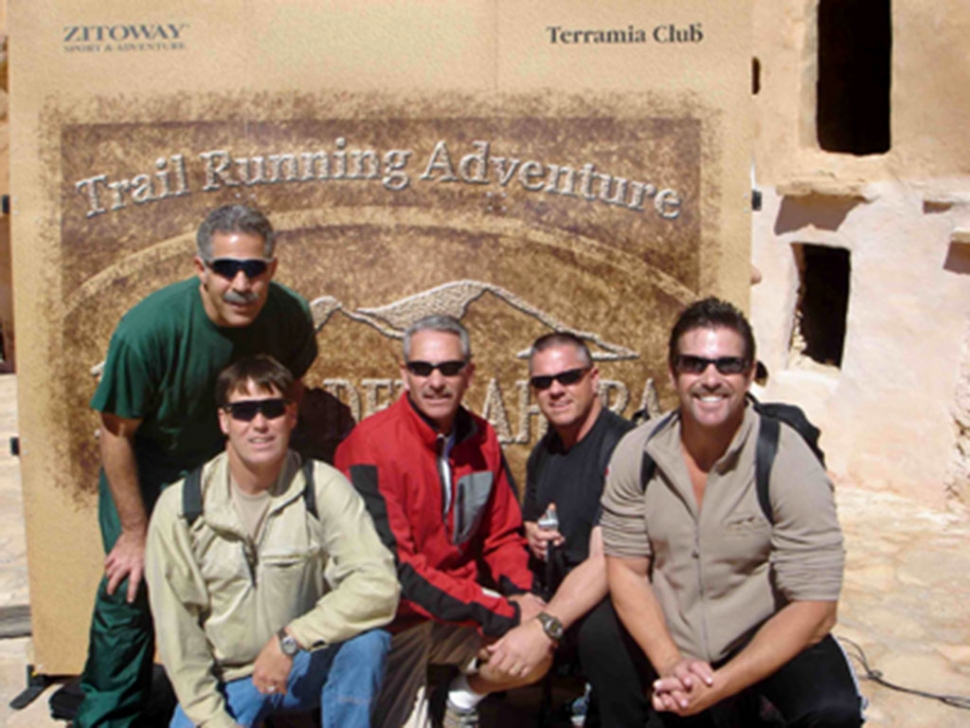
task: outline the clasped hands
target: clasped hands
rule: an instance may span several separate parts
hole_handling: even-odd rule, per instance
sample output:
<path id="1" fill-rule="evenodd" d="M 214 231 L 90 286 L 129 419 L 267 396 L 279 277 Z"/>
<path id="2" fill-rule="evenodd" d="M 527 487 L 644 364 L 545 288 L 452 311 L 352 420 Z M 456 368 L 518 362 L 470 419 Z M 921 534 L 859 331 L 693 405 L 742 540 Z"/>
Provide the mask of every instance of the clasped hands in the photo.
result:
<path id="1" fill-rule="evenodd" d="M 657 712 L 666 711 L 682 716 L 694 715 L 708 709 L 723 698 L 715 684 L 715 672 L 707 662 L 688 658 L 682 658 L 661 671 L 661 676 L 652 683 L 652 706 Z"/>

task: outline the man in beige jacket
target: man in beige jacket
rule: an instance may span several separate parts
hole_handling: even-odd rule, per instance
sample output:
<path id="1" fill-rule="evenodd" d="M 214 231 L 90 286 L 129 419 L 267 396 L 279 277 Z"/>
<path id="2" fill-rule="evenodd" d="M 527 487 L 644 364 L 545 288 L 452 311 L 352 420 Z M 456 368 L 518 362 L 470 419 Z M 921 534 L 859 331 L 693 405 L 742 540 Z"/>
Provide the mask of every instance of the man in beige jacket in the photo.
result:
<path id="1" fill-rule="evenodd" d="M 671 381 L 681 406 L 658 424 L 649 422 L 625 436 L 610 461 L 601 519 L 611 595 L 620 618 L 652 664 L 652 709 L 647 728 L 722 725 L 756 725 L 761 699 L 768 698 L 791 728 L 858 728 L 861 722 L 861 701 L 845 656 L 829 632 L 835 623 L 844 565 L 844 549 L 830 481 L 809 446 L 793 428 L 781 424 L 769 473 L 770 503 L 761 508 L 756 485 L 756 461 L 773 426 L 746 398 L 756 367 L 754 336 L 746 319 L 733 305 L 711 297 L 687 307 L 672 330 L 668 352 Z M 652 459 L 653 467 L 644 467 L 644 457 Z"/>
<path id="2" fill-rule="evenodd" d="M 367 726 L 383 674 L 389 639 L 381 627 L 395 615 L 399 591 L 391 554 L 382 545 L 360 497 L 339 472 L 320 462 L 301 464 L 299 456 L 287 448 L 297 418 L 293 378 L 279 362 L 264 355 L 240 360 L 221 373 L 215 389 L 220 426 L 227 438 L 225 451 L 161 495 L 149 526 L 146 572 L 160 655 L 180 703 L 171 725 L 228 728 L 257 725 L 272 712 L 321 708 L 324 726 Z"/>

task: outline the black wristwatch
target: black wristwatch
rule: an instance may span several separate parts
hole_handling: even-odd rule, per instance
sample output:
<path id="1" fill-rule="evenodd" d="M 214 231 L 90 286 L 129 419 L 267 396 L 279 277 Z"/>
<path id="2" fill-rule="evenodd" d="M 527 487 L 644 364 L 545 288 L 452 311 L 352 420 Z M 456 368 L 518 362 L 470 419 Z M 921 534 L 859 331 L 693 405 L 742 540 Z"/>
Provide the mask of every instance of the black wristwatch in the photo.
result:
<path id="1" fill-rule="evenodd" d="M 562 639 L 564 632 L 564 628 L 561 620 L 556 617 L 544 612 L 540 612 L 537 617 L 545 633 L 549 638 L 558 643 Z"/>
<path id="2" fill-rule="evenodd" d="M 285 630 L 285 628 L 281 628 L 277 635 L 279 640 L 281 651 L 286 655 L 292 658 L 299 652 L 300 647 L 295 638 L 288 634 Z"/>

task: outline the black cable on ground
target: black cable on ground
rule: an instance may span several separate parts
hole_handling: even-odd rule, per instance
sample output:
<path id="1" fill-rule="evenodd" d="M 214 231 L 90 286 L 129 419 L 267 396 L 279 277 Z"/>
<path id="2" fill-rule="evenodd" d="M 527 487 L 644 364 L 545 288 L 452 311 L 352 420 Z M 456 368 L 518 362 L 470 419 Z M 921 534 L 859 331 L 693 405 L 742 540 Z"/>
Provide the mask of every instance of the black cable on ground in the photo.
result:
<path id="1" fill-rule="evenodd" d="M 898 685 L 889 681 L 884 678 L 882 672 L 871 667 L 861 646 L 850 639 L 840 636 L 835 637 L 845 646 L 847 655 L 857 661 L 864 672 L 860 675 L 861 679 L 870 680 L 893 690 L 926 698 L 937 700 L 947 705 L 961 709 L 970 710 L 970 697 L 944 694 L 939 694 Z"/>

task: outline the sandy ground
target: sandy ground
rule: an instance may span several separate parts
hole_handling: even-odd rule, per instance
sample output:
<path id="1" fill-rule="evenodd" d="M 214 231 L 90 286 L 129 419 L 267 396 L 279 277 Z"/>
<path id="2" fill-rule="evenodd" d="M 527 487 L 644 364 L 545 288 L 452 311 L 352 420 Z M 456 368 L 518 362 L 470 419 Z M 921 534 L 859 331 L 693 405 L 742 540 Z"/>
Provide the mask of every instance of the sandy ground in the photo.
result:
<path id="1" fill-rule="evenodd" d="M 862 648 L 872 668 L 881 672 L 885 679 L 913 689 L 960 696 L 970 702 L 970 515 L 958 508 L 943 513 L 895 494 L 864 489 L 849 483 L 837 483 L 837 499 L 847 542 L 848 564 L 836 635 L 848 639 Z M 1 375 L 0 380 L 0 608 L 29 603 L 20 480 L 17 460 L 9 454 L 8 438 L 16 433 L 16 375 Z M 970 712 L 930 699 L 897 692 L 864 679 L 864 670 L 855 662 L 863 693 L 870 701 L 867 726 L 874 728 L 960 728 L 970 725 Z M 7 705 L 25 686 L 30 654 L 30 638 L 0 639 L 0 727 L 25 728 L 64 725 L 50 719 L 47 704 L 51 689 L 22 711 L 12 711 Z M 535 696 L 524 695 L 490 708 L 491 722 L 510 728 L 535 725 Z"/>

